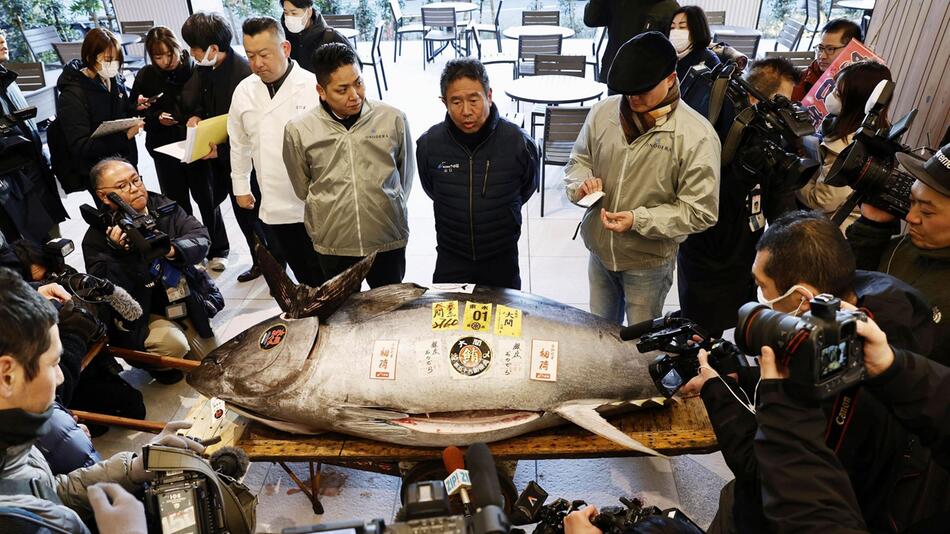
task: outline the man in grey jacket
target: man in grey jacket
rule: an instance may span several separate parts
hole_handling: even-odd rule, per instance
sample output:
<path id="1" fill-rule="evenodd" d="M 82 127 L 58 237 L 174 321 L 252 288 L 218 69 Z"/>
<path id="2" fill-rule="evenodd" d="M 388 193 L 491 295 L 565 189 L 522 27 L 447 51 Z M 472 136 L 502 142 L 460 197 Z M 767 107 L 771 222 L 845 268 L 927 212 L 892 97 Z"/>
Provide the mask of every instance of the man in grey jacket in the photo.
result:
<path id="1" fill-rule="evenodd" d="M 93 514 L 103 511 L 108 521 L 98 520 L 101 533 L 145 534 L 145 519 L 141 504 L 127 495 L 155 476 L 145 471 L 142 457 L 130 452 L 118 453 L 105 461 L 61 475 L 53 475 L 43 455 L 33 444 L 49 427 L 56 387 L 64 380 L 59 364 L 61 350 L 56 309 L 12 270 L 0 267 L 0 331 L 19 335 L 0 335 L 0 532 L 17 532 L 18 518 L 28 517 L 32 525 L 82 534 L 88 534 Z M 191 426 L 187 423 L 171 422 L 153 443 L 202 451 L 203 447 L 192 441 L 175 435 L 175 431 Z M 103 488 L 94 485 L 101 483 L 112 483 Z M 103 493 L 111 497 L 111 505 Z"/>
<path id="2" fill-rule="evenodd" d="M 575 144 L 566 170 L 567 194 L 570 201 L 590 206 L 584 216 L 581 233 L 591 254 L 588 268 L 591 312 L 622 324 L 625 313 L 629 325 L 659 316 L 670 288 L 678 246 L 687 236 L 712 226 L 717 220 L 721 146 L 715 131 L 705 118 L 680 101 L 675 69 L 677 60 L 675 49 L 661 33 L 645 32 L 622 45 L 608 75 L 608 86 L 619 94 L 594 105 Z"/>
<path id="3" fill-rule="evenodd" d="M 284 130 L 283 158 L 296 195 L 305 202 L 305 225 L 320 256 L 320 265 L 329 280 L 374 251 L 378 254 L 367 278 L 370 287 L 400 283 L 405 275 L 405 249 L 409 234 L 406 204 L 415 170 L 414 156 L 407 118 L 403 112 L 382 102 L 366 99 L 358 58 L 349 46 L 331 42 L 320 47 L 314 55 L 313 67 L 321 105 L 291 120 Z"/>

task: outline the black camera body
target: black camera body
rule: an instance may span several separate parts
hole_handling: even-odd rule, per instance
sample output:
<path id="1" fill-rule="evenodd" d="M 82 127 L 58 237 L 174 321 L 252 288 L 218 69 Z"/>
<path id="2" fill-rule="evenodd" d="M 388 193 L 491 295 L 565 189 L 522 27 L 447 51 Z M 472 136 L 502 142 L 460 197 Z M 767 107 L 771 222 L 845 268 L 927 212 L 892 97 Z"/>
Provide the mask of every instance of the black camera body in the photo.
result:
<path id="1" fill-rule="evenodd" d="M 33 144 L 33 140 L 24 136 L 17 127 L 38 114 L 35 105 L 5 114 L 0 113 L 0 201 L 8 195 L 8 186 L 2 176 L 20 170 L 25 169 L 38 164 L 37 157 L 37 149 Z"/>
<path id="2" fill-rule="evenodd" d="M 857 333 L 857 321 L 866 319 L 864 312 L 840 310 L 840 299 L 823 293 L 810 301 L 810 310 L 800 317 L 775 311 L 760 303 L 750 302 L 740 307 L 736 332 L 736 344 L 745 354 L 758 355 L 762 346 L 770 346 L 775 352 L 778 363 L 789 368 L 788 391 L 803 399 L 820 400 L 828 398 L 861 382 L 865 376 L 863 361 L 863 342 Z"/>
<path id="3" fill-rule="evenodd" d="M 855 191 L 833 217 L 836 224 L 841 224 L 859 202 L 865 202 L 902 219 L 906 217 L 910 209 L 910 190 L 916 178 L 896 169 L 896 154 L 910 150 L 900 143 L 899 139 L 912 125 L 917 113 L 917 109 L 912 110 L 889 128 L 882 126 L 881 114 L 893 96 L 894 82 L 883 80 L 868 99 L 865 117 L 860 128 L 856 132 L 850 145 L 843 150 L 832 165 L 825 183 L 835 186 L 850 186 Z"/>
<path id="4" fill-rule="evenodd" d="M 126 235 L 131 250 L 140 254 L 145 261 L 149 262 L 155 259 L 163 257 L 168 253 L 170 242 L 169 236 L 158 228 L 158 220 L 148 213 L 139 213 L 127 203 L 115 192 L 110 192 L 107 196 L 110 201 L 117 205 L 119 209 L 113 212 L 107 207 L 98 210 L 88 205 L 82 205 L 80 209 L 84 219 L 91 227 L 103 232 L 110 226 L 119 226 Z M 159 219 L 171 214 L 176 208 L 177 204 L 167 204 L 158 208 L 158 215 Z"/>

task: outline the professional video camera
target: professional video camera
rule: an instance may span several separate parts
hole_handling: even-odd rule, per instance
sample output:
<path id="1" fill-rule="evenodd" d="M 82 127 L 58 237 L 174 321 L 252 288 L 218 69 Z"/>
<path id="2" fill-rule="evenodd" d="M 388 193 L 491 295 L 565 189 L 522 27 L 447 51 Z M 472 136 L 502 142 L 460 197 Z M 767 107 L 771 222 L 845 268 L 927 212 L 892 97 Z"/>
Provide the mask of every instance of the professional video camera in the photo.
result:
<path id="1" fill-rule="evenodd" d="M 856 131 L 851 144 L 842 151 L 833 164 L 825 181 L 832 186 L 850 186 L 855 190 L 837 211 L 832 219 L 838 226 L 844 221 L 858 203 L 866 202 L 899 218 L 905 218 L 910 208 L 910 190 L 915 180 L 913 176 L 896 169 L 895 155 L 899 152 L 909 152 L 909 148 L 900 143 L 899 139 L 912 125 L 918 110 L 913 109 L 889 128 L 882 125 L 881 114 L 892 99 L 895 83 L 884 79 L 875 87 L 865 106 L 866 115 L 860 128 Z"/>
<path id="2" fill-rule="evenodd" d="M 38 114 L 35 105 L 5 114 L 0 113 L 0 176 L 13 172 L 36 163 L 36 157 L 37 153 L 32 140 L 22 135 L 18 127 L 28 120 L 33 118 Z M 2 196 L 2 190 L 6 187 L 0 177 L 0 196 Z"/>
<path id="3" fill-rule="evenodd" d="M 686 318 L 680 317 L 678 311 L 656 319 L 646 321 L 621 329 L 620 336 L 622 340 L 627 341 L 640 338 L 636 346 L 641 352 L 662 351 L 670 352 L 657 357 L 649 367 L 650 375 L 660 393 L 669 398 L 684 384 L 699 373 L 698 353 L 701 348 L 707 350 L 709 364 L 721 374 L 737 372 L 738 368 L 748 365 L 746 358 L 735 345 L 728 341 L 711 337 L 696 323 Z"/>
<path id="4" fill-rule="evenodd" d="M 187 532 L 195 534 L 253 534 L 255 527 L 257 498 L 242 484 L 236 480 L 246 472 L 248 463 L 247 456 L 240 449 L 224 447 L 211 456 L 210 462 L 190 450 L 157 445 L 143 447 L 143 461 L 148 471 L 157 473 L 156 477 L 148 486 L 145 493 L 145 506 L 150 522 L 150 532 Z"/>
<path id="5" fill-rule="evenodd" d="M 465 463 L 471 473 L 472 496 L 471 503 L 475 511 L 470 515 L 452 515 L 445 484 L 441 481 L 429 481 L 410 484 L 405 506 L 398 512 L 395 523 L 388 525 L 381 519 L 344 521 L 283 529 L 282 534 L 307 534 L 321 532 L 353 532 L 357 534 L 507 534 L 510 529 L 510 523 L 503 510 L 503 499 L 494 462 L 487 446 L 483 443 L 476 443 L 469 447 L 465 457 Z"/>
<path id="6" fill-rule="evenodd" d="M 778 362 L 789 369 L 788 390 L 801 398 L 818 400 L 830 397 L 860 382 L 865 376 L 863 361 L 863 343 L 857 334 L 857 321 L 867 318 L 861 311 L 840 311 L 840 299 L 823 293 L 810 301 L 810 310 L 800 317 L 771 310 L 768 306 L 755 302 L 748 303 L 740 307 L 736 332 L 736 344 L 745 354 L 758 355 L 762 346 L 769 346 L 775 351 Z"/>
<path id="7" fill-rule="evenodd" d="M 146 262 L 165 256 L 168 252 L 170 245 L 169 237 L 158 228 L 157 220 L 148 213 L 139 213 L 127 203 L 115 192 L 110 192 L 106 197 L 120 209 L 114 212 L 104 206 L 100 211 L 89 205 L 81 205 L 80 210 L 84 219 L 92 228 L 105 232 L 108 227 L 118 225 L 126 235 L 131 250 L 138 252 Z M 177 208 L 177 204 L 171 203 L 158 208 L 158 215 L 159 219 L 173 213 Z"/>

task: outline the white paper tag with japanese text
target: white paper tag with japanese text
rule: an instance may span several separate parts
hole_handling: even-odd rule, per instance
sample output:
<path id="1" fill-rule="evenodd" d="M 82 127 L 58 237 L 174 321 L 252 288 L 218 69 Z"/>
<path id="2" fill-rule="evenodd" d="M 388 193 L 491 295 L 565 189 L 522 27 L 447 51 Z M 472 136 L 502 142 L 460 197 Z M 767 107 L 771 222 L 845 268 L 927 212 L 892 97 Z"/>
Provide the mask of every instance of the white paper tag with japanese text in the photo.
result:
<path id="1" fill-rule="evenodd" d="M 374 344 L 371 362 L 370 379 L 387 380 L 396 380 L 396 371 L 398 340 L 377 340 Z"/>
<path id="2" fill-rule="evenodd" d="M 226 403 L 221 399 L 217 397 L 212 397 L 209 401 L 209 405 L 212 416 L 214 420 L 219 420 L 223 418 L 226 413 Z"/>
<path id="3" fill-rule="evenodd" d="M 445 376 L 446 371 L 444 362 L 445 358 L 445 354 L 442 341 L 439 339 L 431 339 L 417 340 L 415 343 L 415 354 L 417 359 L 416 366 L 418 370 L 418 374 L 423 377 L 441 378 Z"/>
<path id="4" fill-rule="evenodd" d="M 502 338 L 497 341 L 497 350 L 496 359 L 497 363 L 495 375 L 502 378 L 523 379 L 527 368 L 528 352 L 528 347 L 526 342 L 521 339 L 510 339 Z"/>
<path id="5" fill-rule="evenodd" d="M 531 357 L 531 369 L 529 378 L 533 380 L 555 382 L 557 378 L 558 352 L 558 342 L 545 340 L 532 340 Z"/>

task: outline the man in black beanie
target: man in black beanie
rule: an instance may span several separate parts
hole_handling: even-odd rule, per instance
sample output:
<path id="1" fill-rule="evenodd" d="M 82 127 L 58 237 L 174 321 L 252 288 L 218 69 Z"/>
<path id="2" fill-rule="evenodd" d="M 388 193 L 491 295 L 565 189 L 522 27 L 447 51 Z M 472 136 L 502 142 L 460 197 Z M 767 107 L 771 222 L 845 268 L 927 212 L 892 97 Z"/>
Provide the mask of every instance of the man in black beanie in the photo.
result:
<path id="1" fill-rule="evenodd" d="M 659 32 L 648 32 L 632 38 L 620 48 L 608 74 L 607 86 L 618 94 L 594 105 L 578 138 L 565 171 L 568 199 L 587 208 L 580 231 L 591 254 L 588 268 L 591 312 L 622 325 L 625 311 L 628 325 L 660 316 L 672 279 L 678 246 L 687 236 L 712 226 L 717 220 L 721 145 L 715 131 L 704 117 L 680 101 L 676 71 L 677 56 L 673 45 Z"/>

